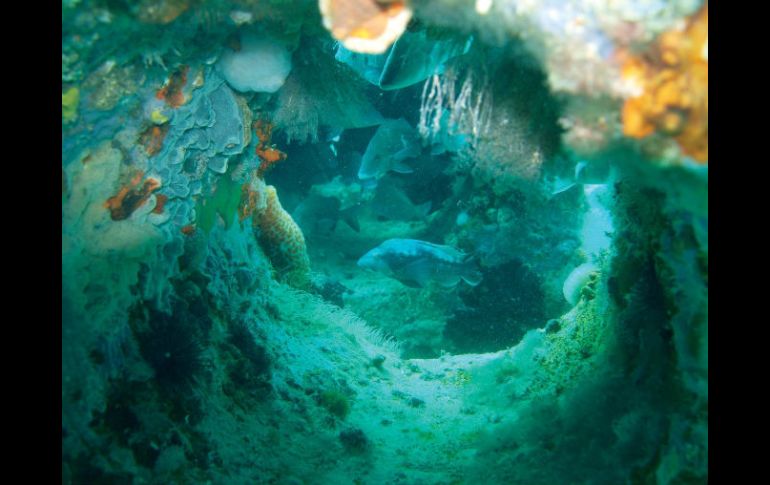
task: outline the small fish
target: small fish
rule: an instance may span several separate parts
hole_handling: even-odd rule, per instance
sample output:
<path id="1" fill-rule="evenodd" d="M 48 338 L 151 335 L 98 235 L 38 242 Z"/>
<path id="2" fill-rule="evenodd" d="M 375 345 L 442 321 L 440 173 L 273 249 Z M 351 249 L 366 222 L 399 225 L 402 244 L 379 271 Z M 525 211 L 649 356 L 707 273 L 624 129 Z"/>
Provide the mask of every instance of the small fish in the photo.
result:
<path id="1" fill-rule="evenodd" d="M 357 266 L 374 270 L 396 279 L 407 286 L 417 288 L 426 286 L 432 280 L 444 287 L 448 288 L 456 286 L 461 279 L 472 286 L 476 286 L 481 282 L 482 276 L 473 260 L 472 256 L 461 252 L 449 246 L 435 244 L 419 240 L 405 239 L 389 239 L 367 253 L 359 259 Z"/>
<path id="2" fill-rule="evenodd" d="M 609 164 L 605 162 L 595 162 L 589 163 L 585 161 L 581 161 L 576 164 L 572 178 L 563 178 L 556 176 L 552 184 L 551 198 L 557 195 L 567 191 L 579 185 L 604 184 L 615 178 L 613 171 Z"/>
<path id="3" fill-rule="evenodd" d="M 359 179 L 379 179 L 391 170 L 400 173 L 411 173 L 415 170 L 402 162 L 406 159 L 415 157 L 421 153 L 421 147 L 417 135 L 412 127 L 401 117 L 397 120 L 388 120 L 382 123 L 371 140 L 362 158 L 358 175 Z"/>

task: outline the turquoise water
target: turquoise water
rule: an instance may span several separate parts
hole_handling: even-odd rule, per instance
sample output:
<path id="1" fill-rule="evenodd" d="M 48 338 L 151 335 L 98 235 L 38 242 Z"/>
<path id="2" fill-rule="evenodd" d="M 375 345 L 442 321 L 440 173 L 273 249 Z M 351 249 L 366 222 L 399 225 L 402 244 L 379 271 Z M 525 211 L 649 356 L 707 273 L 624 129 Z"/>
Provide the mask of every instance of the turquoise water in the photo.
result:
<path id="1" fill-rule="evenodd" d="M 210 0 L 62 1 L 62 484 L 695 484 L 708 482 L 708 7 L 696 1 L 647 2 L 430 0 L 416 1 Z"/>

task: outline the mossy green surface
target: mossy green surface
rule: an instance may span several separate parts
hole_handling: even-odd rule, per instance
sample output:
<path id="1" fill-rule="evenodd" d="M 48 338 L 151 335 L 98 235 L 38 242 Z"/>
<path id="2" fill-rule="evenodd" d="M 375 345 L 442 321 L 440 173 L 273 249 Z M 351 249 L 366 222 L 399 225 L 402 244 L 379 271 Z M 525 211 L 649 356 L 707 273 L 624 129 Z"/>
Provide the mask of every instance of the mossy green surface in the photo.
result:
<path id="1" fill-rule="evenodd" d="M 228 172 L 218 178 L 216 189 L 212 196 L 206 197 L 201 196 L 198 200 L 196 207 L 197 221 L 198 227 L 206 233 L 209 233 L 219 217 L 221 218 L 226 229 L 232 225 L 237 216 L 238 208 L 241 198 L 241 187 L 239 183 L 233 180 Z"/>
<path id="2" fill-rule="evenodd" d="M 350 411 L 350 405 L 348 397 L 342 392 L 335 390 L 326 390 L 321 393 L 320 398 L 320 404 L 336 417 L 340 419 L 345 419 Z"/>

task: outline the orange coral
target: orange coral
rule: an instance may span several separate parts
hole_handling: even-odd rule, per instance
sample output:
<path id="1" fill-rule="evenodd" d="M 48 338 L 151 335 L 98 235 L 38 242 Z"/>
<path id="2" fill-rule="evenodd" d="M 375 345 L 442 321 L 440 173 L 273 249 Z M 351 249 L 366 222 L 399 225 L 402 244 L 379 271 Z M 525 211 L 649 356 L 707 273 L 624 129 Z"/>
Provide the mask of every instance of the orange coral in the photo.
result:
<path id="1" fill-rule="evenodd" d="M 157 91 L 156 98 L 160 100 L 165 100 L 166 104 L 173 108 L 177 108 L 187 102 L 187 97 L 184 92 L 184 88 L 187 83 L 189 68 L 189 66 L 182 66 L 171 75 L 162 88 Z"/>
<path id="2" fill-rule="evenodd" d="M 272 124 L 262 119 L 257 119 L 259 120 L 254 121 L 253 126 L 255 130 L 255 133 L 259 141 L 260 146 L 266 145 L 270 141 L 272 134 Z"/>
<path id="3" fill-rule="evenodd" d="M 690 18 L 685 28 L 662 33 L 651 52 L 639 57 L 627 56 L 622 69 L 622 77 L 631 84 L 641 89 L 641 93 L 626 100 L 622 112 L 623 132 L 627 137 L 642 138 L 657 132 L 674 138 L 685 154 L 700 162 L 707 163 L 708 157 L 708 4 Z"/>
<path id="4" fill-rule="evenodd" d="M 183 226 L 180 230 L 183 234 L 187 236 L 191 236 L 195 232 L 196 228 L 194 225 L 185 225 L 187 226 Z"/>
<path id="5" fill-rule="evenodd" d="M 287 158 L 285 153 L 269 145 L 272 133 L 272 124 L 259 118 L 254 123 L 254 127 L 256 135 L 259 141 L 256 148 L 256 153 L 261 161 L 257 174 L 261 178 L 267 170 L 271 168 L 274 164 Z"/>
<path id="6" fill-rule="evenodd" d="M 148 156 L 154 156 L 162 149 L 163 143 L 169 129 L 169 125 L 153 125 L 143 132 L 139 137 L 139 141 L 145 148 Z"/>
<path id="7" fill-rule="evenodd" d="M 116 196 L 111 197 L 104 203 L 104 207 L 110 210 L 112 220 L 123 220 L 127 218 L 139 207 L 145 203 L 152 193 L 160 187 L 160 181 L 149 177 L 140 188 L 136 188 L 142 180 L 143 174 L 142 170 L 135 173 L 127 185 L 122 187 Z"/>

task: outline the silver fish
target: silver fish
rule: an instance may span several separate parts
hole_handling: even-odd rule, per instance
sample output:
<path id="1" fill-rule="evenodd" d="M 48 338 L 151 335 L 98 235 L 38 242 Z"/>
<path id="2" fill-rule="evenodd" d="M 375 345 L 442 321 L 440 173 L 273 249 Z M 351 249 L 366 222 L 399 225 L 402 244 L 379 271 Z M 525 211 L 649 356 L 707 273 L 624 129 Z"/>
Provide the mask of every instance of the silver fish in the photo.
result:
<path id="1" fill-rule="evenodd" d="M 389 239 L 367 253 L 359 259 L 357 266 L 374 270 L 396 279 L 408 287 L 424 287 L 431 281 L 435 281 L 440 285 L 447 288 L 456 286 L 461 279 L 472 286 L 476 286 L 481 282 L 482 276 L 471 256 L 446 245 L 439 245 L 419 240 L 405 239 Z"/>
<path id="2" fill-rule="evenodd" d="M 364 54 L 352 52 L 339 44 L 335 56 L 337 60 L 348 65 L 367 81 L 385 90 L 398 90 L 421 82 L 434 74 L 443 74 L 445 62 L 469 52 L 474 37 L 457 36 L 449 30 L 432 29 L 416 26 L 405 31 L 387 52 L 380 54 Z"/>
<path id="3" fill-rule="evenodd" d="M 378 179 L 390 171 L 402 173 L 410 173 L 415 170 L 403 163 L 403 160 L 414 157 L 420 154 L 421 148 L 418 137 L 413 128 L 402 118 L 397 120 L 388 120 L 382 123 L 371 140 L 362 158 L 358 175 L 359 179 Z"/>

